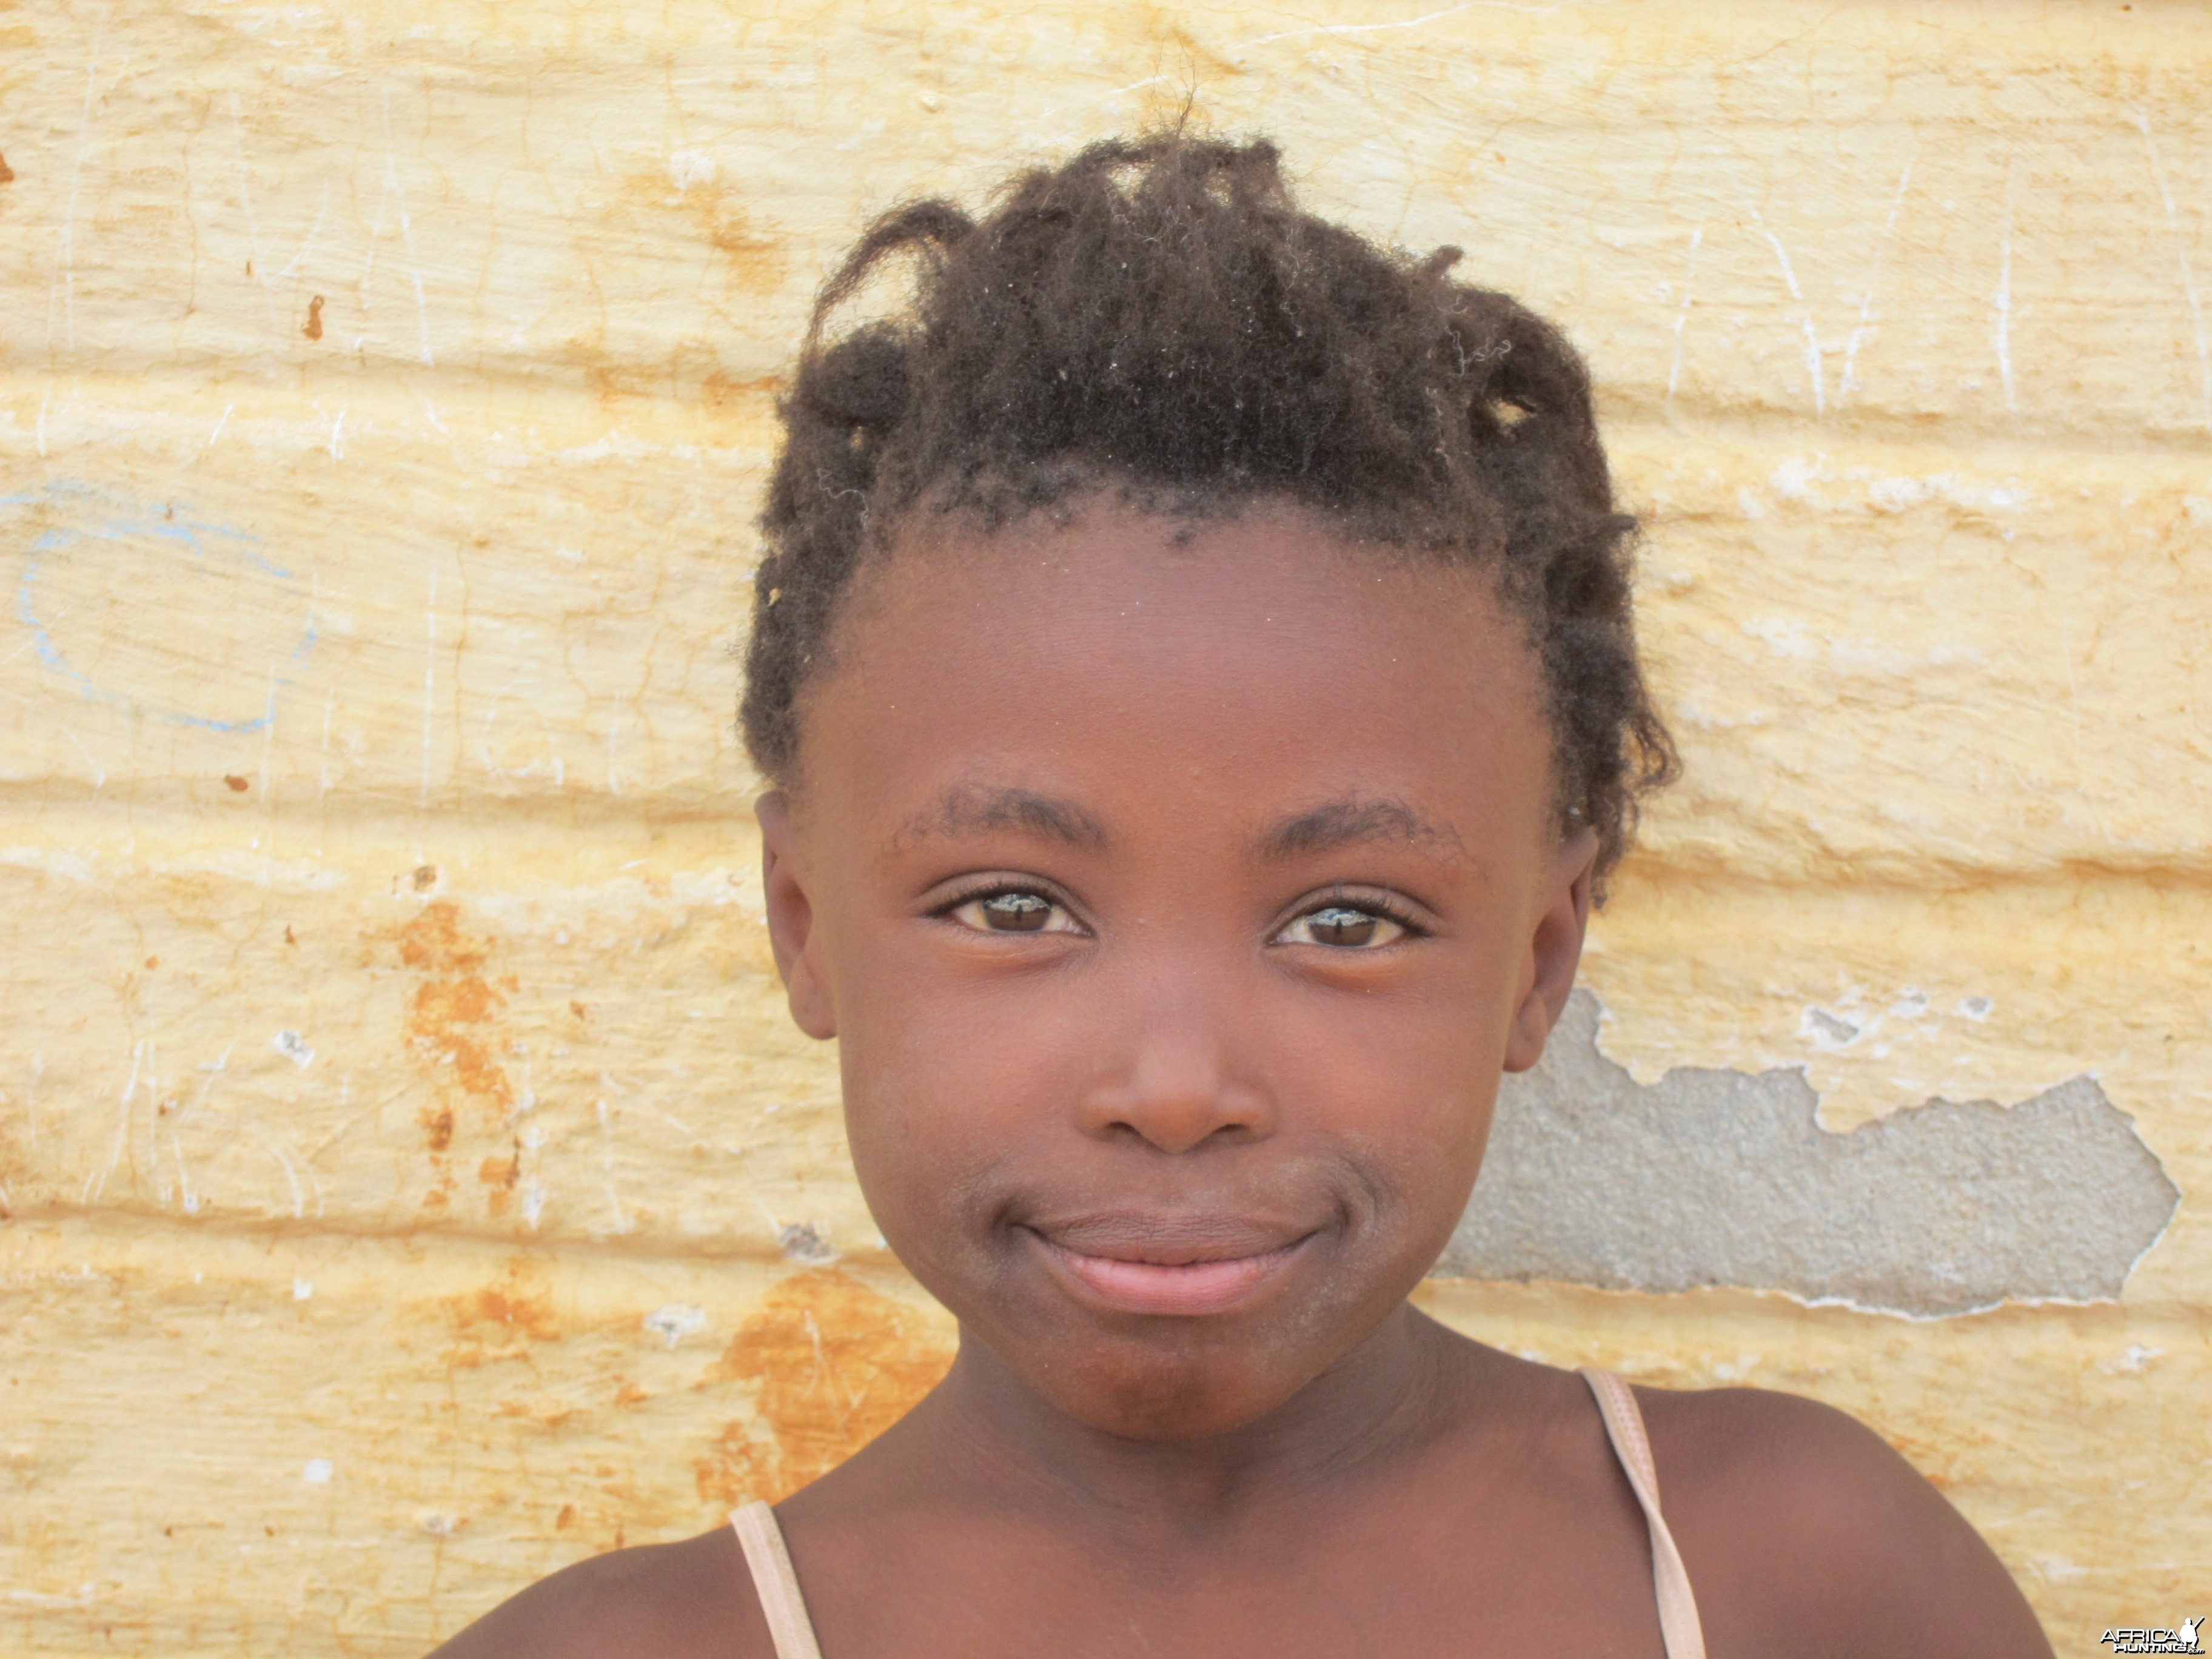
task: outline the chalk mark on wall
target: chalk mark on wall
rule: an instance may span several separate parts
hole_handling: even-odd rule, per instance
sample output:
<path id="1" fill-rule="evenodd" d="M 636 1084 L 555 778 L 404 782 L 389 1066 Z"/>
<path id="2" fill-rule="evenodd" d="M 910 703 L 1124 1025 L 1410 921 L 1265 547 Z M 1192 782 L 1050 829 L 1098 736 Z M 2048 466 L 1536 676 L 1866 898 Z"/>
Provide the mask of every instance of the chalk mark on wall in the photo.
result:
<path id="1" fill-rule="evenodd" d="M 281 664 L 307 658 L 318 643 L 312 585 L 270 557 L 250 532 L 197 517 L 179 502 L 139 503 L 87 483 L 58 480 L 35 490 L 0 498 L 0 513 L 27 507 L 40 528 L 25 546 L 16 586 L 16 616 L 30 636 L 9 659 L 27 648 L 41 665 L 72 686 L 80 697 L 175 724 L 234 735 L 264 732 L 274 724 Z M 257 653 L 269 657 L 269 678 L 246 690 L 235 681 L 181 670 L 206 662 L 234 663 Z M 72 654 L 58 626 L 80 612 L 86 617 L 92 666 Z M 117 657 L 139 684 L 118 686 L 105 665 Z M 191 702 L 179 708 L 171 689 L 187 690 Z M 225 707 L 227 692 L 251 699 Z M 127 620 L 123 610 L 136 606 L 143 616 Z"/>

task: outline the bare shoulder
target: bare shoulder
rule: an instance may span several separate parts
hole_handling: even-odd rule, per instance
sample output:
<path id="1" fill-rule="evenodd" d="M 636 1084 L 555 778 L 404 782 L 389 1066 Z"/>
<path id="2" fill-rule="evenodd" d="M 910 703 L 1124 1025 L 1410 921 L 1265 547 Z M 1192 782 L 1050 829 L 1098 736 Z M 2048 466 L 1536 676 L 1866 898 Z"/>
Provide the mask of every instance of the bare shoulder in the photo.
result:
<path id="1" fill-rule="evenodd" d="M 739 1550 L 727 1528 L 679 1543 L 628 1548 L 579 1562 L 532 1585 L 477 1620 L 436 1650 L 431 1659 L 771 1659 L 772 1644 Z"/>
<path id="2" fill-rule="evenodd" d="M 2051 1650 L 2021 1592 L 1989 1547 L 1942 1495 L 1875 1432 L 1844 1413 L 1797 1396 L 1747 1389 L 1682 1393 L 1638 1389 L 1660 1475 L 1664 1510 L 1693 1583 L 1713 1659 L 1781 1651 L 1844 1659 L 2049 1659 Z"/>

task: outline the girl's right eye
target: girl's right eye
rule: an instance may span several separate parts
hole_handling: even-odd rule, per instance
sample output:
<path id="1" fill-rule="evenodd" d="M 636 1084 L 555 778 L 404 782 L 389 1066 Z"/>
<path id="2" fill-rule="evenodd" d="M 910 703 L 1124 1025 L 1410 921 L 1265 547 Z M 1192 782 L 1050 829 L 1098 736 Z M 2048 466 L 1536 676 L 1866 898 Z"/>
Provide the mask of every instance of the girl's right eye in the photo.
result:
<path id="1" fill-rule="evenodd" d="M 981 895 L 962 902 L 942 914 L 975 931 L 1006 933 L 1073 933 L 1082 931 L 1066 908 L 1043 895 L 1027 890 L 1012 890 Z"/>

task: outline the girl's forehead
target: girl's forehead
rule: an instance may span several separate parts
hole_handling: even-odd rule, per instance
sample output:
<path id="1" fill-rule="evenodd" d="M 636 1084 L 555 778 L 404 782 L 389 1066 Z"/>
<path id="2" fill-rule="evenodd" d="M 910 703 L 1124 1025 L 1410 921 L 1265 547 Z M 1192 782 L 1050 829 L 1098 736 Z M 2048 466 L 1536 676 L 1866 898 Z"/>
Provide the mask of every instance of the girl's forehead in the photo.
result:
<path id="1" fill-rule="evenodd" d="M 1055 799 L 1098 792 L 1171 791 L 1188 805 L 1249 805 L 1462 796 L 1486 778 L 1540 792 L 1551 760 L 1537 664 L 1484 572 L 1359 543 L 1304 513 L 1264 508 L 1196 523 L 1097 507 L 1066 524 L 1022 525 L 991 536 L 936 535 L 891 552 L 857 593 L 804 720 L 805 773 L 912 813 L 975 777 L 1012 787 L 1049 779 Z"/>
<path id="2" fill-rule="evenodd" d="M 886 634 L 915 639 L 932 628 L 961 629 L 973 618 L 1023 606 L 1034 623 L 1078 623 L 1102 634 L 1121 631 L 1155 638 L 1199 663 L 1237 647 L 1231 633 L 1285 635 L 1327 617 L 1338 627 L 1410 632 L 1416 616 L 1489 646 L 1504 619 L 1492 567 L 1368 539 L 1297 506 L 1264 501 L 1203 517 L 1146 512 L 1097 500 L 1064 518 L 1038 514 L 989 532 L 955 519 L 901 533 L 855 586 L 840 633 L 872 655 L 885 649 Z M 1534 682 L 1526 652 L 1494 665 Z"/>

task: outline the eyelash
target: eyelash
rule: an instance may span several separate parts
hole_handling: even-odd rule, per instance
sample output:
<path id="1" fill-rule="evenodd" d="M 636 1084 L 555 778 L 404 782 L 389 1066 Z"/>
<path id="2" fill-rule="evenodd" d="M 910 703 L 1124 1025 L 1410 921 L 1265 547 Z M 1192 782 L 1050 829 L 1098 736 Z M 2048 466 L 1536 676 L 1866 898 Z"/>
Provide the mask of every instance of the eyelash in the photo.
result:
<path id="1" fill-rule="evenodd" d="M 1427 938 L 1429 931 L 1413 914 L 1411 907 L 1389 895 L 1372 891 L 1334 890 L 1304 902 L 1275 929 L 1270 939 L 1278 938 L 1300 921 L 1334 908 L 1355 912 L 1386 921 L 1399 928 L 1406 939 Z M 1382 945 L 1326 945 L 1319 947 L 1350 954 L 1364 951 L 1383 949 L 1400 941 L 1393 939 Z"/>
<path id="2" fill-rule="evenodd" d="M 962 891 L 933 908 L 928 914 L 935 919 L 951 921 L 961 908 L 1000 897 L 1017 896 L 1032 896 L 1064 913 L 1076 924 L 1074 929 L 1033 930 L 1064 933 L 1074 931 L 1087 934 L 1090 930 L 1075 918 L 1073 907 L 1046 886 L 1032 882 L 999 881 L 987 883 Z M 976 933 L 1018 933 L 1025 930 L 974 928 Z"/>
<path id="3" fill-rule="evenodd" d="M 1386 895 L 1338 890 L 1319 895 L 1301 906 L 1269 933 L 1271 943 L 1299 921 L 1334 908 L 1355 911 L 1392 924 L 1407 939 L 1427 938 L 1428 930 L 1413 916 L 1410 907 Z M 997 898 L 1017 896 L 1034 897 L 1066 914 L 1075 925 L 1073 929 L 972 929 L 978 932 L 1015 933 L 1027 931 L 1089 933 L 1089 929 L 1075 918 L 1072 906 L 1045 886 L 1032 883 L 997 881 L 961 891 L 928 912 L 935 919 L 950 921 L 963 908 Z M 1347 951 L 1388 948 L 1384 946 L 1323 945 L 1319 948 Z"/>

